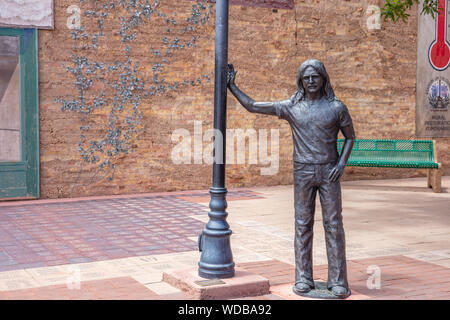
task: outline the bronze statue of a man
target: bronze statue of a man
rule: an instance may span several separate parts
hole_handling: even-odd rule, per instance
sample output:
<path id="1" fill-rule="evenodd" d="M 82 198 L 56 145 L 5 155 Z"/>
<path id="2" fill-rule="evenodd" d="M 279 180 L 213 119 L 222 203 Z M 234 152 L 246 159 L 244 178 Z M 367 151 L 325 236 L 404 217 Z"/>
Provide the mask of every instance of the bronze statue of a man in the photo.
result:
<path id="1" fill-rule="evenodd" d="M 307 60 L 299 68 L 297 80 L 298 90 L 290 99 L 278 102 L 256 102 L 240 90 L 235 83 L 236 72 L 231 64 L 228 68 L 228 87 L 237 100 L 250 112 L 277 116 L 281 119 L 287 120 L 291 126 L 294 145 L 293 159 L 294 163 L 295 221 L 295 248 L 296 276 L 294 290 L 297 294 L 305 294 L 314 288 L 312 265 L 312 251 L 313 229 L 316 194 L 318 190 L 322 208 L 323 224 L 325 230 L 328 265 L 328 279 L 327 286 L 333 295 L 340 298 L 344 298 L 350 295 L 347 278 L 345 246 L 345 238 L 342 220 L 342 212 L 340 178 L 343 173 L 355 139 L 355 135 L 351 117 L 346 106 L 335 97 L 329 78 L 323 63 L 317 60 Z M 343 133 L 345 140 L 340 156 L 337 150 L 337 139 L 339 130 Z"/>

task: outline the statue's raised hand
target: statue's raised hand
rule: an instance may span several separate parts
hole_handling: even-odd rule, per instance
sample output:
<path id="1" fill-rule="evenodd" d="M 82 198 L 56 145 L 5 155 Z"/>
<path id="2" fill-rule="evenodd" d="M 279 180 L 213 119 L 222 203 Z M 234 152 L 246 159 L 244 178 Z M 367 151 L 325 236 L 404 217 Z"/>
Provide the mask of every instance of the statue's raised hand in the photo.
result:
<path id="1" fill-rule="evenodd" d="M 227 73 L 227 86 L 230 87 L 230 86 L 235 84 L 235 78 L 237 71 L 234 70 L 234 66 L 232 64 L 228 64 Z"/>

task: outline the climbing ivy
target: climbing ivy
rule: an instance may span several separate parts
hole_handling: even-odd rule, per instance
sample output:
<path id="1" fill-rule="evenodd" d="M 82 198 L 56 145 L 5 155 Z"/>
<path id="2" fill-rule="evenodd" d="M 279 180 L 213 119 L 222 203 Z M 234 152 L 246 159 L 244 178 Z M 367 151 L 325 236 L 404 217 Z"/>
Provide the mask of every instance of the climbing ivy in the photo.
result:
<path id="1" fill-rule="evenodd" d="M 74 79 L 75 95 L 69 98 L 59 97 L 56 102 L 61 104 L 61 111 L 78 113 L 81 121 L 78 149 L 81 157 L 80 174 L 79 179 L 83 170 L 83 164 L 96 164 L 98 169 L 91 177 L 90 183 L 107 176 L 109 180 L 113 179 L 118 159 L 134 151 L 132 147 L 134 139 L 141 132 L 143 114 L 141 107 L 143 101 L 148 99 L 151 106 L 151 97 L 164 95 L 170 92 L 180 90 L 184 87 L 200 85 L 205 81 L 209 82 L 212 72 L 194 78 L 171 82 L 165 79 L 165 75 L 170 67 L 174 52 L 180 50 L 195 50 L 199 38 L 198 29 L 209 22 L 213 11 L 214 3 L 192 2 L 190 15 L 182 24 L 178 23 L 176 11 L 170 16 L 160 10 L 162 1 L 154 0 L 115 0 L 95 1 L 79 0 L 83 15 L 81 21 L 86 23 L 71 32 L 71 38 L 75 41 L 70 66 L 64 66 L 66 70 Z M 149 44 L 148 53 L 152 67 L 152 77 L 149 79 L 143 75 L 141 62 L 133 58 L 133 45 L 143 28 L 148 28 L 154 19 L 160 19 L 159 23 L 166 24 L 165 33 L 161 34 L 158 42 Z M 120 49 L 121 57 L 116 56 L 114 62 L 99 60 L 98 50 L 100 41 L 105 41 L 116 35 L 120 36 L 122 45 Z M 96 118 L 99 114 L 106 114 L 108 120 L 103 130 L 91 130 Z M 113 32 L 108 34 L 104 26 L 112 20 L 115 22 Z M 182 41 L 176 34 L 185 34 L 189 40 Z M 107 172 L 103 177 L 97 178 L 100 171 Z M 91 26 L 88 31 L 86 25 Z"/>

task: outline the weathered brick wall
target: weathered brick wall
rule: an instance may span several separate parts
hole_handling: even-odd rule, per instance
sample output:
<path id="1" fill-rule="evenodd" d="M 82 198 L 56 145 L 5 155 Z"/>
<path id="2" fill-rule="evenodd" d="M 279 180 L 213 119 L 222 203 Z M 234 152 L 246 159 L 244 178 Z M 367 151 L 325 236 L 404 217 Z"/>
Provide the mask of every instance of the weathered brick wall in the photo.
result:
<path id="1" fill-rule="evenodd" d="M 103 23 L 105 37 L 100 36 L 97 49 L 73 50 L 81 42 L 73 38 L 66 22 L 70 14 L 66 10 L 74 1 L 62 0 L 55 2 L 55 31 L 39 30 L 41 191 L 43 197 L 51 198 L 209 188 L 211 183 L 211 166 L 207 164 L 172 164 L 171 155 L 174 145 L 171 136 L 175 129 L 186 128 L 194 138 L 194 121 L 202 121 L 203 131 L 212 127 L 213 112 L 214 14 L 209 22 L 197 24 L 197 31 L 181 32 L 191 25 L 185 20 L 191 16 L 192 1 L 163 0 L 158 7 L 167 18 L 154 15 L 136 29 L 136 38 L 126 44 L 117 32 L 120 28 L 119 17 L 127 12 L 121 9 L 113 10 Z M 414 138 L 415 121 L 416 38 L 418 21 L 413 14 L 407 25 L 382 22 L 382 30 L 368 32 L 365 11 L 369 4 L 377 4 L 378 1 L 296 0 L 294 10 L 253 6 L 231 5 L 230 10 L 230 41 L 229 60 L 239 70 L 236 83 L 255 100 L 278 100 L 290 97 L 296 90 L 295 81 L 297 68 L 306 58 L 317 58 L 324 62 L 331 77 L 336 95 L 347 104 L 353 118 L 358 138 Z M 167 85 L 194 79 L 194 85 L 181 85 L 175 90 L 168 89 L 159 95 L 144 97 L 144 93 L 130 88 L 131 96 L 139 99 L 138 109 L 143 118 L 131 124 L 139 130 L 125 138 L 125 146 L 121 152 L 112 152 L 113 146 L 106 144 L 103 153 L 92 145 L 92 141 L 100 141 L 110 128 L 128 128 L 126 115 L 131 115 L 133 109 L 128 100 L 124 111 L 115 112 L 118 117 L 111 121 L 112 103 L 84 114 L 76 111 L 62 110 L 62 102 L 55 102 L 58 98 L 68 100 L 78 96 L 76 78 L 65 69 L 74 65 L 72 55 L 76 53 L 96 62 L 114 64 L 116 60 L 123 62 L 127 60 L 124 49 L 128 44 L 131 48 L 129 58 L 140 63 L 137 68 L 146 87 L 153 85 L 154 66 L 163 59 L 151 52 L 159 48 L 165 35 L 171 41 L 176 37 L 185 45 L 194 35 L 199 35 L 195 48 L 174 48 L 164 64 L 164 71 L 159 74 Z M 268 165 L 231 164 L 227 166 L 227 187 L 287 184 L 292 183 L 292 143 L 289 125 L 275 117 L 249 114 L 229 95 L 228 128 L 257 129 L 280 129 L 280 159 L 278 175 L 264 176 L 260 175 L 260 169 Z M 348 168 L 345 179 L 402 177 L 422 176 L 426 171 Z M 97 20 L 85 16 L 86 12 L 100 10 L 101 1 L 80 3 L 76 1 L 81 10 L 81 24 L 86 27 L 86 32 L 98 31 Z M 442 162 L 449 174 L 450 156 L 450 139 L 437 139 Z M 104 83 L 98 80 L 87 90 L 86 105 L 104 88 Z M 90 163 L 83 160 L 80 146 L 98 156 L 98 161 Z M 106 91 L 106 98 L 111 98 L 112 92 L 110 87 Z M 176 19 L 176 24 L 168 24 L 166 19 Z M 79 126 L 90 126 L 82 130 Z"/>

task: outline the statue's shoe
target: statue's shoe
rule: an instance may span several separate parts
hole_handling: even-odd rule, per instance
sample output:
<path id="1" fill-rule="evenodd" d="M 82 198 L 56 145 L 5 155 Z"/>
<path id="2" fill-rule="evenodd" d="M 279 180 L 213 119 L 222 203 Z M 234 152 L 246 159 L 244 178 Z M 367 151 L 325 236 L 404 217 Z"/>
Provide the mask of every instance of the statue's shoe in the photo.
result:
<path id="1" fill-rule="evenodd" d="M 303 282 L 299 282 L 294 285 L 293 290 L 294 292 L 299 294 L 303 294 L 307 293 L 313 289 L 315 287 Z"/>
<path id="2" fill-rule="evenodd" d="M 351 295 L 351 293 L 350 289 L 347 288 L 342 286 L 335 286 L 331 288 L 331 290 L 332 294 L 339 298 L 343 299 L 346 298 Z"/>

